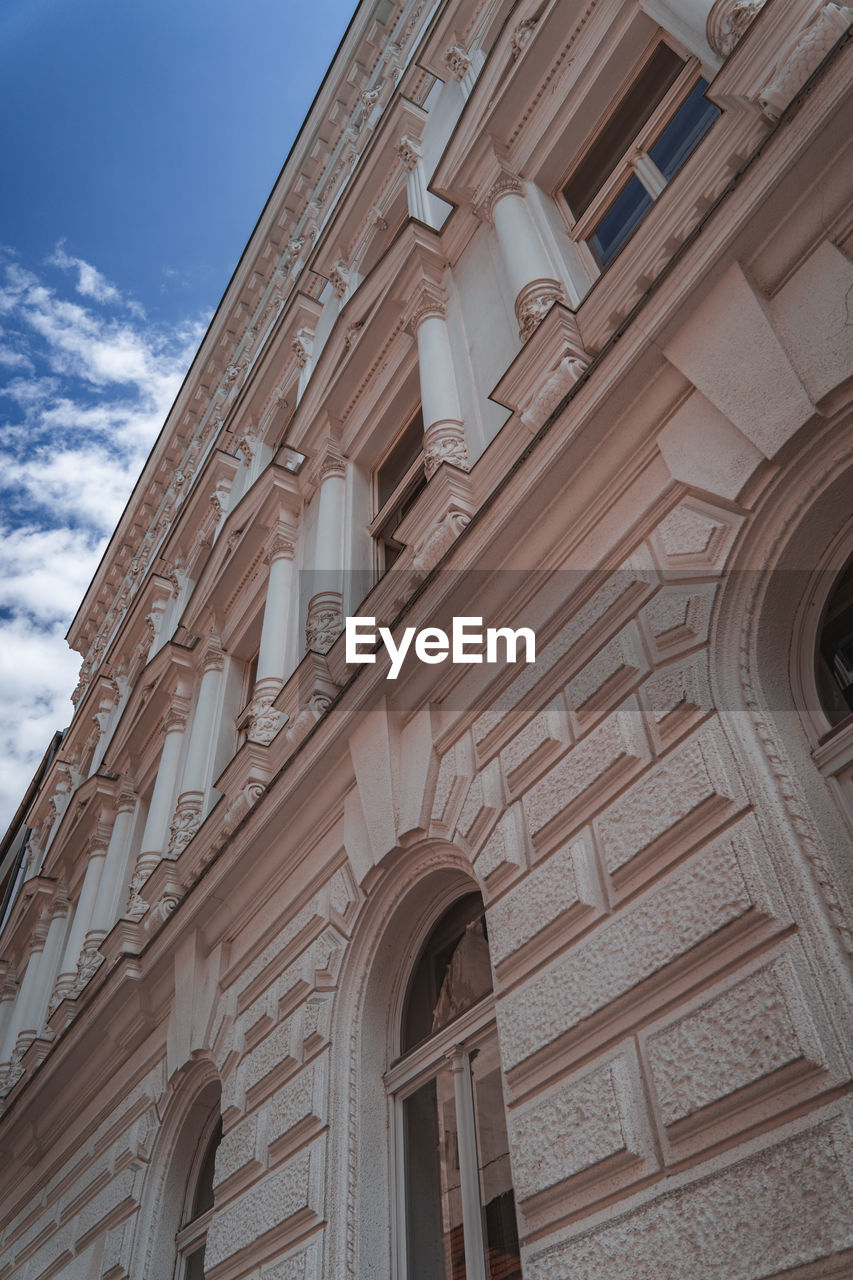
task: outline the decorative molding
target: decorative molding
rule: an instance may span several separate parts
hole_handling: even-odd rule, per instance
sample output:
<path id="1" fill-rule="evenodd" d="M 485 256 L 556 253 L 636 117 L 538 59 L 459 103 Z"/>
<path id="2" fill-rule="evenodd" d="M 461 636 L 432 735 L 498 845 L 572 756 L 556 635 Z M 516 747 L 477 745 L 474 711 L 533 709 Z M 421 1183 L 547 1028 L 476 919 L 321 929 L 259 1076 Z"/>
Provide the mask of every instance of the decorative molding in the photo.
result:
<path id="1" fill-rule="evenodd" d="M 211 632 L 207 637 L 201 657 L 201 668 L 203 672 L 214 670 L 224 670 L 225 654 L 218 634 Z"/>
<path id="2" fill-rule="evenodd" d="M 708 42 L 713 51 L 725 58 L 729 56 L 755 18 L 765 5 L 766 0 L 715 0 L 707 19 L 706 34 Z"/>
<path id="3" fill-rule="evenodd" d="M 191 706 L 190 698 L 176 693 L 171 696 L 170 702 L 162 722 L 163 731 L 167 733 L 171 731 L 184 731 Z"/>
<path id="4" fill-rule="evenodd" d="M 247 733 L 248 738 L 252 741 L 268 745 L 276 735 L 286 720 L 284 713 L 274 709 L 273 705 L 277 694 L 273 692 L 261 693 L 252 701 L 249 712 L 249 723 Z"/>
<path id="5" fill-rule="evenodd" d="M 407 173 L 412 173 L 416 168 L 422 156 L 420 145 L 419 141 L 405 134 L 396 145 L 395 151 Z"/>
<path id="6" fill-rule="evenodd" d="M 853 9 L 831 2 L 824 4 L 791 51 L 777 64 L 773 77 L 759 95 L 759 101 L 765 112 L 772 119 L 778 118 L 809 77 L 816 69 L 834 46 L 845 34 L 853 21 Z"/>
<path id="7" fill-rule="evenodd" d="M 520 291 L 515 302 L 515 311 L 519 326 L 519 334 L 522 341 L 526 341 L 538 326 L 555 303 L 565 301 L 562 288 L 558 282 L 553 280 L 537 280 L 529 283 Z"/>
<path id="8" fill-rule="evenodd" d="M 343 614 L 341 593 L 336 591 L 325 591 L 315 595 L 309 603 L 306 625 L 306 649 L 326 653 L 343 629 Z"/>
<path id="9" fill-rule="evenodd" d="M 424 435 L 424 469 L 428 480 L 443 462 L 448 462 L 463 470 L 469 470 L 469 462 L 463 426 L 456 423 L 441 422 L 428 427 Z"/>
<path id="10" fill-rule="evenodd" d="M 201 824 L 201 814 L 202 798 L 194 792 L 180 797 L 170 827 L 170 832 L 166 856 L 172 859 L 178 858 L 197 832 Z"/>
<path id="11" fill-rule="evenodd" d="M 519 23 L 514 29 L 511 44 L 511 56 L 513 63 L 519 58 L 531 40 L 539 20 L 538 17 L 531 17 Z"/>
<path id="12" fill-rule="evenodd" d="M 447 295 L 443 288 L 431 280 L 423 279 L 417 287 L 415 294 L 404 315 L 404 327 L 415 335 L 420 324 L 429 318 L 446 319 Z"/>
<path id="13" fill-rule="evenodd" d="M 470 515 L 461 511 L 449 511 L 415 550 L 413 561 L 413 567 L 418 574 L 425 575 L 437 565 L 470 521 Z"/>
<path id="14" fill-rule="evenodd" d="M 540 427 L 586 370 L 588 362 L 567 349 L 553 372 L 540 387 L 532 401 L 520 414 L 521 422 L 535 431 Z"/>
<path id="15" fill-rule="evenodd" d="M 454 44 L 447 49 L 443 58 L 443 64 L 454 79 L 461 82 L 469 72 L 471 68 L 471 59 L 459 45 Z"/>

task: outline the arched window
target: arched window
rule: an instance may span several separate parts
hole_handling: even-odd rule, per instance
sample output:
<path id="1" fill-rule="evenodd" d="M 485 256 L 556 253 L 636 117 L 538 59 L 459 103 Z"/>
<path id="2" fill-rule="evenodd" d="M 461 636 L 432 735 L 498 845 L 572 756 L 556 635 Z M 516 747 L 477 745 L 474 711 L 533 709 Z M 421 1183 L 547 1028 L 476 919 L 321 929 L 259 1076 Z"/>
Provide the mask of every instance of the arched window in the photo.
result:
<path id="1" fill-rule="evenodd" d="M 823 611 L 819 628 L 816 658 L 816 682 L 823 709 L 832 725 L 838 724 L 853 713 L 853 560 L 851 560 L 834 584 Z"/>
<path id="2" fill-rule="evenodd" d="M 517 1226 L 511 1176 L 485 916 L 479 893 L 472 893 L 455 902 L 432 927 L 410 975 L 400 1023 L 400 1055 L 385 1076 L 394 1111 L 397 1198 L 396 1273 L 398 1280 L 521 1280 Z"/>
<path id="3" fill-rule="evenodd" d="M 222 1136 L 222 1123 L 217 1111 L 211 1117 L 202 1134 L 187 1184 L 180 1227 L 175 1238 L 178 1254 L 175 1280 L 204 1280 L 204 1263 L 205 1245 L 214 1203 L 213 1189 L 216 1151 Z"/>

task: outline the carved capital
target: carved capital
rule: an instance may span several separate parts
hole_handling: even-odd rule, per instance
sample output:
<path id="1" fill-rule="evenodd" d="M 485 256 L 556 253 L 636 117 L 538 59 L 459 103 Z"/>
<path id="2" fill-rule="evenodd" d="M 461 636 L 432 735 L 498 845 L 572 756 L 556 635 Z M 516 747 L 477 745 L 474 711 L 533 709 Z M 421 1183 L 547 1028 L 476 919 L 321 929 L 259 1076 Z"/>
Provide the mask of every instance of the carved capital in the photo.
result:
<path id="1" fill-rule="evenodd" d="M 167 852 L 167 856 L 173 859 L 177 858 L 192 839 L 201 824 L 201 799 L 197 794 L 193 793 L 179 799 L 171 825 Z"/>
<path id="2" fill-rule="evenodd" d="M 424 575 L 435 567 L 462 531 L 470 522 L 470 517 L 467 513 L 459 511 L 449 511 L 427 535 L 416 549 L 413 560 L 413 567 L 418 574 Z"/>
<path id="3" fill-rule="evenodd" d="M 468 470 L 469 462 L 463 427 L 459 424 L 443 422 L 428 427 L 424 436 L 424 469 L 428 480 L 444 461 L 464 470 Z"/>
<path id="4" fill-rule="evenodd" d="M 212 632 L 207 637 L 201 657 L 202 671 L 217 670 L 221 671 L 224 667 L 225 655 L 218 635 Z"/>
<path id="5" fill-rule="evenodd" d="M 287 718 L 283 713 L 273 708 L 276 693 L 265 693 L 257 696 L 251 703 L 249 714 L 248 738 L 252 741 L 268 745 L 276 735 Z"/>
<path id="6" fill-rule="evenodd" d="M 329 276 L 329 280 L 333 287 L 336 296 L 339 300 L 343 298 L 347 290 L 349 282 L 348 275 L 345 265 L 341 262 L 336 262 L 333 266 Z"/>
<path id="7" fill-rule="evenodd" d="M 564 301 L 562 287 L 555 280 L 538 280 L 526 285 L 520 292 L 515 302 L 515 310 L 519 325 L 519 335 L 524 342 L 541 322 L 554 303 Z"/>
<path id="8" fill-rule="evenodd" d="M 320 485 L 329 477 L 346 478 L 347 460 L 335 441 L 329 439 L 326 443 L 326 447 L 315 468 L 314 475 L 314 483 Z"/>
<path id="9" fill-rule="evenodd" d="M 326 653 L 343 629 L 343 616 L 341 594 L 336 591 L 327 591 L 316 594 L 309 603 L 306 625 L 306 649 Z"/>
<path id="10" fill-rule="evenodd" d="M 189 698 L 178 694 L 173 694 L 163 720 L 163 728 L 165 732 L 176 731 L 184 731 L 191 704 Z"/>
<path id="11" fill-rule="evenodd" d="M 793 49 L 785 55 L 768 84 L 759 95 L 759 101 L 767 116 L 773 119 L 778 118 L 833 47 L 846 33 L 853 19 L 853 9 L 832 2 L 825 3 L 800 37 Z"/>
<path id="12" fill-rule="evenodd" d="M 419 142 L 408 135 L 404 135 L 397 144 L 395 151 L 407 172 L 413 172 L 417 166 L 422 154 Z"/>
<path id="13" fill-rule="evenodd" d="M 532 17 L 521 22 L 515 27 L 512 39 L 511 51 L 512 61 L 517 60 L 529 43 L 532 37 L 539 20 L 538 17 Z"/>
<path id="14" fill-rule="evenodd" d="M 707 18 L 706 33 L 708 42 L 713 51 L 725 58 L 729 56 L 753 20 L 764 6 L 767 0 L 716 0 Z"/>
<path id="15" fill-rule="evenodd" d="M 471 61 L 466 52 L 458 45 L 451 45 L 444 54 L 443 63 L 453 78 L 461 82 L 471 69 Z"/>
<path id="16" fill-rule="evenodd" d="M 79 958 L 77 968 L 77 974 L 74 986 L 75 994 L 83 988 L 104 962 L 105 958 L 95 947 L 87 946 L 82 951 Z"/>
<path id="17" fill-rule="evenodd" d="M 282 531 L 276 530 L 271 535 L 266 545 L 264 559 L 265 563 L 269 564 L 278 559 L 294 559 L 296 551 L 294 542 Z"/>
<path id="18" fill-rule="evenodd" d="M 485 195 L 476 207 L 475 211 L 480 220 L 492 222 L 494 214 L 494 207 L 500 199 L 509 196 L 515 196 L 524 197 L 524 188 L 521 179 L 516 175 L 502 168 L 488 188 Z"/>
<path id="19" fill-rule="evenodd" d="M 447 296 L 443 288 L 429 280 L 423 280 L 419 286 L 405 313 L 404 322 L 405 326 L 412 334 L 416 334 L 420 324 L 429 318 L 436 318 L 445 319 L 447 307 Z"/>

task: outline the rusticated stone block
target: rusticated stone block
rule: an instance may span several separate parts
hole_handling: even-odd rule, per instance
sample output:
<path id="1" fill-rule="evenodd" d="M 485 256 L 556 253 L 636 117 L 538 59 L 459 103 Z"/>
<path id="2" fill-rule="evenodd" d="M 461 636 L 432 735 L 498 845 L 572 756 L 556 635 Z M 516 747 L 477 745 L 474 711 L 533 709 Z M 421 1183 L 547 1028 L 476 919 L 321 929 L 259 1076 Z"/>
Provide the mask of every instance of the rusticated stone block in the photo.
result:
<path id="1" fill-rule="evenodd" d="M 471 846 L 476 847 L 496 819 L 502 808 L 504 801 L 500 770 L 497 762 L 493 761 L 486 765 L 483 770 L 472 779 L 455 825 L 455 835 L 462 838 Z"/>
<path id="2" fill-rule="evenodd" d="M 654 672 L 645 682 L 640 692 L 640 700 L 648 710 L 649 728 L 656 747 L 660 750 L 713 706 L 708 669 L 708 651 L 704 650 Z"/>
<path id="3" fill-rule="evenodd" d="M 818 1034 L 808 1015 L 807 1001 L 788 958 L 784 956 L 647 1037 L 647 1054 L 665 1125 L 669 1125 L 783 1068 L 808 1061 L 821 1068 L 827 1065 Z"/>
<path id="4" fill-rule="evenodd" d="M 562 698 L 557 698 L 524 727 L 500 753 L 500 762 L 510 791 L 515 794 L 549 762 L 557 758 L 568 746 L 570 739 L 566 714 Z"/>
<path id="5" fill-rule="evenodd" d="M 275 961 L 303 931 L 308 933 L 314 924 L 319 930 L 323 918 L 320 913 L 318 899 L 313 899 L 291 918 L 236 979 L 234 986 L 240 998 L 241 1012 L 277 975 L 281 966 L 276 967 Z"/>
<path id="6" fill-rule="evenodd" d="M 291 1017 L 282 1022 L 278 1027 L 261 1041 L 255 1049 L 246 1054 L 241 1065 L 241 1071 L 243 1086 L 248 1093 L 264 1079 L 268 1088 L 272 1089 L 280 1076 L 293 1066 L 297 1059 L 297 1018 Z"/>
<path id="7" fill-rule="evenodd" d="M 269 1103 L 267 1123 L 267 1137 L 271 1147 L 297 1130 L 301 1133 L 308 1122 L 323 1123 L 326 1115 L 328 1062 L 326 1054 L 314 1061 L 297 1076 L 282 1087 Z"/>
<path id="8" fill-rule="evenodd" d="M 636 623 L 631 623 L 625 628 L 583 667 L 579 673 L 567 686 L 566 691 L 570 706 L 580 722 L 587 722 L 624 694 L 648 665 Z"/>
<path id="9" fill-rule="evenodd" d="M 662 588 L 641 612 L 641 619 L 654 654 L 662 658 L 707 641 L 717 584 L 712 581 L 703 584 L 668 585 Z"/>
<path id="10" fill-rule="evenodd" d="M 553 671 L 559 669 L 562 661 L 568 658 L 572 650 L 598 629 L 605 615 L 626 611 L 650 590 L 649 575 L 633 569 L 626 568 L 610 574 L 602 585 L 583 606 L 575 611 L 567 622 L 549 642 L 538 650 L 535 664 L 522 666 L 514 680 L 476 720 L 473 727 L 474 739 L 478 746 L 499 726 L 506 716 L 528 696 L 538 683 Z"/>
<path id="11" fill-rule="evenodd" d="M 745 799 L 729 749 L 717 727 L 708 726 L 673 751 L 662 764 L 639 780 L 600 817 L 597 825 L 606 865 L 612 874 L 665 838 L 669 843 L 692 836 L 733 806 L 736 796 L 742 803 Z"/>
<path id="12" fill-rule="evenodd" d="M 112 1224 L 131 1212 L 137 1207 L 142 1177 L 141 1172 L 128 1167 L 111 1179 L 109 1183 L 90 1200 L 80 1212 L 76 1220 L 75 1236 L 78 1242 L 83 1241 L 97 1225 L 104 1231 L 106 1224 Z"/>
<path id="13" fill-rule="evenodd" d="M 278 1261 L 269 1268 L 264 1268 L 261 1273 L 261 1280 L 318 1280 L 320 1260 L 320 1245 L 313 1243 L 289 1257 Z"/>
<path id="14" fill-rule="evenodd" d="M 546 838 L 546 829 L 553 825 L 563 830 L 579 821 L 594 801 L 614 779 L 623 779 L 649 757 L 638 710 L 627 707 L 611 715 L 584 738 L 553 768 L 525 794 L 523 800 L 525 813 L 534 846 L 540 845 Z"/>
<path id="15" fill-rule="evenodd" d="M 476 859 L 475 864 L 478 874 L 490 883 L 503 883 L 516 876 L 526 864 L 527 837 L 521 805 L 517 803 L 507 809 L 486 841 Z"/>
<path id="16" fill-rule="evenodd" d="M 841 1121 L 832 1120 L 742 1160 L 727 1169 L 659 1196 L 641 1207 L 529 1258 L 524 1271 L 531 1280 L 634 1280 L 751 1280 L 757 1277 L 772 1277 L 853 1246 L 849 1186 L 843 1172 L 843 1159 L 850 1156 L 850 1139 Z"/>
<path id="17" fill-rule="evenodd" d="M 215 1186 L 220 1187 L 230 1179 L 250 1165 L 257 1164 L 256 1156 L 258 1121 L 257 1116 L 253 1116 L 224 1134 L 216 1152 L 215 1165 Z"/>
<path id="18" fill-rule="evenodd" d="M 298 1231 L 317 1216 L 321 1208 L 322 1138 L 310 1148 L 300 1152 L 284 1165 L 265 1174 L 256 1184 L 214 1214 L 206 1243 L 205 1268 L 211 1270 L 264 1236 L 271 1236 L 275 1239 L 286 1238 L 290 1231 Z"/>
<path id="19" fill-rule="evenodd" d="M 432 820 L 444 831 L 449 834 L 455 823 L 458 810 L 475 770 L 470 737 L 467 735 L 449 749 L 441 758 L 432 804 Z"/>
<path id="20" fill-rule="evenodd" d="M 623 1055 L 604 1066 L 564 1082 L 509 1114 L 512 1139 L 514 1184 L 517 1198 L 522 1201 L 606 1164 L 612 1169 L 614 1157 L 621 1156 L 623 1166 L 648 1159 L 651 1147 L 636 1067 Z M 566 1194 L 572 1195 L 572 1187 L 564 1187 Z"/>
<path id="21" fill-rule="evenodd" d="M 530 980 L 513 989 L 499 1004 L 498 1011 L 503 1059 L 507 1068 L 512 1068 L 639 986 L 754 908 L 763 913 L 771 910 L 770 900 L 745 841 L 736 835 L 729 835 L 698 852 L 688 864 L 662 878 L 653 888 L 610 918 Z"/>
<path id="22" fill-rule="evenodd" d="M 591 882 L 593 876 L 588 864 L 592 854 L 587 841 L 580 838 L 568 843 L 539 865 L 488 909 L 490 947 L 493 963 L 499 965 L 555 922 L 560 921 L 568 928 L 570 914 L 573 921 L 579 915 L 586 915 L 584 908 L 599 903 Z"/>

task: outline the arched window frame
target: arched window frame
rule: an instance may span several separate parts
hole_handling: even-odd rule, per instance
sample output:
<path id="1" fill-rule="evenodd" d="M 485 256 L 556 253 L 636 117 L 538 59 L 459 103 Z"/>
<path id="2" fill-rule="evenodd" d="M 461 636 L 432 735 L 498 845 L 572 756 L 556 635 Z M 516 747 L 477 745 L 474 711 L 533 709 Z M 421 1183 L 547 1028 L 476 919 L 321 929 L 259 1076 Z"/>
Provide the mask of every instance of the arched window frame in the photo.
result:
<path id="1" fill-rule="evenodd" d="M 425 925 L 416 934 L 400 968 L 401 976 L 392 1003 L 391 1034 L 391 1062 L 383 1077 L 389 1109 L 389 1130 L 391 1134 L 390 1171 L 392 1194 L 392 1274 L 395 1280 L 410 1280 L 407 1258 L 407 1199 L 404 1103 L 448 1065 L 453 1076 L 463 1222 L 466 1280 L 488 1280 L 487 1244 L 484 1238 L 472 1068 L 477 1053 L 489 1042 L 498 1047 L 494 989 L 435 1033 L 403 1053 L 402 1032 L 412 976 L 428 942 L 448 910 L 464 896 L 457 888 L 438 899 Z"/>
<path id="2" fill-rule="evenodd" d="M 175 1280 L 192 1280 L 189 1268 L 192 1256 L 204 1247 L 214 1210 L 213 1204 L 193 1217 L 193 1211 L 200 1189 L 200 1180 L 205 1171 L 210 1157 L 218 1146 L 222 1135 L 222 1124 L 219 1109 L 215 1108 L 205 1123 L 192 1162 L 186 1184 L 180 1218 L 180 1225 L 175 1237 L 177 1254 L 175 1268 Z"/>

